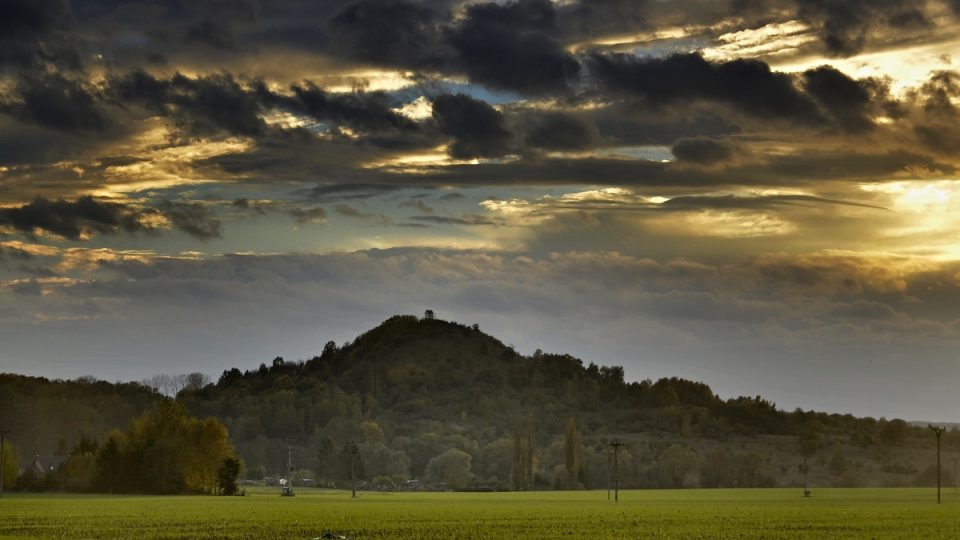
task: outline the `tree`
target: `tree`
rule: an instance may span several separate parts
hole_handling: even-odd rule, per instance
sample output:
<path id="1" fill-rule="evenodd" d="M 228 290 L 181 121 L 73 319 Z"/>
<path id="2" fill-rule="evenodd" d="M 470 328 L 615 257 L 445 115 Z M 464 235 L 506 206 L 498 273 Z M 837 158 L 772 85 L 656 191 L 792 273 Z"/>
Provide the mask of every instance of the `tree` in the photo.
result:
<path id="1" fill-rule="evenodd" d="M 192 391 L 196 391 L 200 390 L 209 384 L 210 384 L 211 380 L 209 376 L 203 373 L 197 372 L 186 374 L 186 382 L 185 389 Z"/>
<path id="2" fill-rule="evenodd" d="M 0 450 L 3 456 L 3 464 L 4 468 L 3 475 L 3 484 L 4 489 L 10 489 L 16 486 L 18 477 L 18 473 L 20 465 L 20 459 L 9 441 L 4 441 L 3 447 Z"/>
<path id="3" fill-rule="evenodd" d="M 95 483 L 99 489 L 115 492 L 140 492 L 165 494 L 184 493 L 212 493 L 216 490 L 217 473 L 224 459 L 235 456 L 226 428 L 218 419 L 210 418 L 202 421 L 187 414 L 184 404 L 174 401 L 167 401 L 160 404 L 156 410 L 146 413 L 135 420 L 127 433 L 113 432 L 95 456 Z"/>
<path id="4" fill-rule="evenodd" d="M 69 458 L 59 467 L 58 472 L 64 489 L 68 491 L 88 491 L 94 488 L 97 473 L 96 446 L 91 447 L 81 443 L 71 452 Z"/>
<path id="5" fill-rule="evenodd" d="M 903 442 L 906 437 L 909 425 L 905 420 L 895 419 L 890 421 L 881 421 L 878 435 L 881 442 L 887 445 L 895 446 Z"/>
<path id="6" fill-rule="evenodd" d="M 661 453 L 656 463 L 655 476 L 660 487 L 682 488 L 688 474 L 697 468 L 697 454 L 691 449 L 674 444 Z"/>
<path id="7" fill-rule="evenodd" d="M 511 470 L 511 475 L 515 490 L 522 491 L 529 490 L 533 483 L 533 476 L 535 453 L 535 446 L 532 417 L 528 416 L 525 428 L 525 434 L 523 429 L 516 431 L 514 438 L 514 453 L 513 466 Z"/>
<path id="8" fill-rule="evenodd" d="M 238 492 L 237 482 L 242 466 L 241 461 L 235 457 L 231 456 L 224 459 L 217 473 L 217 482 L 220 494 L 225 495 L 234 495 Z"/>
<path id="9" fill-rule="evenodd" d="M 472 461 L 471 455 L 458 449 L 452 448 L 429 460 L 426 467 L 426 476 L 428 480 L 436 485 L 443 483 L 453 489 L 462 489 L 467 487 L 472 477 L 471 469 Z"/>
<path id="10" fill-rule="evenodd" d="M 841 448 L 837 447 L 834 451 L 829 466 L 830 472 L 835 475 L 841 475 L 847 471 L 849 465 Z"/>
<path id="11" fill-rule="evenodd" d="M 569 487 L 576 487 L 580 481 L 582 464 L 581 455 L 581 436 L 577 430 L 575 418 L 569 416 L 565 423 L 565 439 L 564 443 L 565 459 L 565 465 L 567 473 Z"/>
<path id="12" fill-rule="evenodd" d="M 120 430 L 113 430 L 108 435 L 106 440 L 100 447 L 96 454 L 96 470 L 94 482 L 95 489 L 111 493 L 127 491 L 130 487 L 128 483 L 129 479 L 125 470 L 125 450 L 127 443 L 126 437 Z"/>

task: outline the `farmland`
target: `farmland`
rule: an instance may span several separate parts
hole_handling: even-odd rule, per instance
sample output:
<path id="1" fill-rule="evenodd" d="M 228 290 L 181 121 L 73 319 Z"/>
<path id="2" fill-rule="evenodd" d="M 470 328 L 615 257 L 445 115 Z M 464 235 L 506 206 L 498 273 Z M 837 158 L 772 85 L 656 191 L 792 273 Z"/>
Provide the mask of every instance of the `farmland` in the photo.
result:
<path id="1" fill-rule="evenodd" d="M 817 489 L 811 498 L 802 498 L 798 489 L 622 491 L 619 505 L 606 500 L 606 491 L 502 493 L 361 493 L 357 500 L 345 492 L 301 489 L 294 498 L 281 498 L 273 491 L 256 488 L 243 497 L 56 495 L 7 494 L 0 502 L 0 538 L 317 538 L 329 532 L 352 538 L 743 538 L 960 538 L 960 495 L 952 489 L 945 490 L 943 504 L 936 505 L 934 489 Z"/>

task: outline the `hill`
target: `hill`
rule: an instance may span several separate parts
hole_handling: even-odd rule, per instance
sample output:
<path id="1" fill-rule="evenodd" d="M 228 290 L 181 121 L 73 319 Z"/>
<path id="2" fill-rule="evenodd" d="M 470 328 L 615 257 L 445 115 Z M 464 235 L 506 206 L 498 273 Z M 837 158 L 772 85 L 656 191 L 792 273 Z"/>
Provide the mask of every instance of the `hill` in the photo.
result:
<path id="1" fill-rule="evenodd" d="M 802 411 L 785 412 L 758 396 L 722 400 L 705 384 L 676 378 L 626 383 L 621 367 L 598 366 L 567 355 L 537 352 L 527 358 L 478 328 L 430 318 L 396 316 L 341 347 L 328 342 L 321 355 L 299 363 L 278 359 L 253 371 L 226 370 L 216 384 L 179 396 L 194 414 L 217 416 L 227 424 L 252 477 L 282 471 L 288 443 L 297 448 L 298 466 L 316 473 L 321 481 L 336 482 L 348 477 L 347 441 L 360 441 L 366 477 L 386 486 L 410 478 L 441 479 L 430 462 L 453 449 L 469 456 L 470 481 L 513 488 L 594 487 L 607 483 L 608 468 L 607 443 L 614 438 L 625 439 L 623 483 L 637 487 L 800 485 L 801 481 L 799 437 L 807 438 L 811 477 L 820 485 L 903 485 L 929 482 L 933 439 L 927 431 L 904 422 Z M 944 436 L 948 459 L 960 449 L 960 435 L 953 431 Z"/>
<path id="2" fill-rule="evenodd" d="M 928 431 L 901 421 L 802 411 L 785 412 L 758 396 L 722 400 L 705 384 L 676 378 L 627 382 L 621 367 L 598 366 L 564 354 L 535 353 L 526 357 L 478 328 L 427 317 L 395 316 L 346 344 L 327 343 L 319 356 L 295 363 L 278 358 L 253 370 L 227 369 L 215 384 L 190 384 L 176 395 L 193 415 L 217 417 L 226 425 L 251 480 L 284 473 L 288 447 L 293 447 L 298 475 L 327 484 L 344 483 L 350 476 L 351 443 L 357 444 L 360 479 L 388 489 L 414 478 L 458 488 L 482 485 L 507 489 L 605 487 L 609 476 L 608 442 L 617 438 L 627 443 L 619 455 L 621 485 L 628 487 L 743 487 L 802 484 L 803 474 L 798 466 L 806 456 L 812 485 L 910 485 L 935 483 L 933 437 Z M 54 381 L 5 375 L 0 378 L 0 411 L 13 418 L 22 455 L 51 454 L 86 437 L 99 438 L 164 398 L 138 383 L 114 384 L 92 381 Z M 945 463 L 960 456 L 960 433 L 953 429 L 944 436 Z"/>

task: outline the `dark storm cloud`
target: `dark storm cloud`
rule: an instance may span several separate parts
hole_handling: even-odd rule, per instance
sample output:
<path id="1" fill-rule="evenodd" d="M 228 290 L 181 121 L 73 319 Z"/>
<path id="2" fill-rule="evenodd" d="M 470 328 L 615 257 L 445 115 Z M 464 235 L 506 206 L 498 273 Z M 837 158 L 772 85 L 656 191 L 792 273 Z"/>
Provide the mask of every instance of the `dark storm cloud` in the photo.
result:
<path id="1" fill-rule="evenodd" d="M 940 70 L 931 74 L 930 79 L 923 84 L 913 95 L 913 99 L 919 102 L 926 113 L 932 117 L 948 117 L 952 118 L 960 116 L 960 112 L 954 104 L 953 99 L 960 97 L 960 73 L 948 70 Z"/>
<path id="2" fill-rule="evenodd" d="M 874 126 L 869 117 L 870 107 L 872 101 L 870 88 L 867 84 L 854 80 L 831 66 L 821 66 L 803 73 L 805 89 L 819 101 L 845 130 L 852 132 L 860 132 L 868 130 Z"/>
<path id="3" fill-rule="evenodd" d="M 192 203 L 166 200 L 161 202 L 157 207 L 171 222 L 176 228 L 199 240 L 207 240 L 222 237 L 222 225 L 219 219 L 214 218 L 207 207 L 200 203 Z"/>
<path id="4" fill-rule="evenodd" d="M 577 117 L 560 113 L 548 113 L 525 118 L 529 131 L 525 139 L 526 144 L 533 147 L 554 150 L 574 150 L 587 148 L 591 143 L 593 136 L 591 127 Z"/>
<path id="5" fill-rule="evenodd" d="M 120 232 L 158 232 L 153 226 L 145 224 L 142 219 L 151 215 L 160 214 L 169 220 L 173 226 L 198 239 L 205 240 L 221 236 L 222 228 L 220 221 L 212 216 L 204 205 L 197 203 L 162 201 L 155 207 L 144 207 L 99 201 L 88 195 L 74 201 L 54 200 L 38 197 L 29 203 L 21 206 L 0 208 L 0 226 L 5 226 L 28 236 L 33 236 L 39 232 L 49 233 L 74 241 L 83 239 L 90 234 L 110 234 Z"/>
<path id="6" fill-rule="evenodd" d="M 440 69 L 452 62 L 450 48 L 444 43 L 438 25 L 450 15 L 436 11 L 430 5 L 405 1 L 373 0 L 363 0 L 348 5 L 328 21 L 329 46 L 332 51 L 353 59 L 377 64 L 417 69 Z"/>
<path id="7" fill-rule="evenodd" d="M 592 115 L 600 136 L 614 145 L 671 145 L 676 139 L 698 136 L 717 138 L 738 134 L 747 130 L 743 123 L 722 116 L 715 106 L 692 106 L 687 108 L 680 114 L 660 114 L 648 108 L 639 109 L 629 103 L 617 103 Z"/>
<path id="8" fill-rule="evenodd" d="M 503 115 L 485 102 L 463 94 L 445 94 L 433 98 L 433 117 L 442 132 L 455 138 L 448 151 L 451 156 L 460 159 L 467 159 L 479 157 L 498 157 L 508 153 L 511 135 L 505 127 Z"/>
<path id="9" fill-rule="evenodd" d="M 639 97 L 654 105 L 680 104 L 685 105 L 694 100 L 707 100 L 725 103 L 742 112 L 759 117 L 784 119 L 803 124 L 816 124 L 823 121 L 815 104 L 797 88 L 789 75 L 773 72 L 767 64 L 756 60 L 736 60 L 714 63 L 705 60 L 699 53 L 671 55 L 665 58 L 641 58 L 626 54 L 592 55 L 589 60 L 591 72 L 601 85 L 611 90 Z"/>
<path id="10" fill-rule="evenodd" d="M 198 1 L 182 2 L 180 7 L 187 12 L 191 20 L 185 27 L 183 41 L 188 44 L 201 44 L 217 49 L 236 49 L 239 45 L 237 33 L 239 26 L 251 26 L 257 23 L 260 9 L 258 0 L 202 0 Z"/>
<path id="11" fill-rule="evenodd" d="M 736 148 L 730 143 L 705 137 L 693 137 L 678 139 L 671 148 L 671 152 L 679 161 L 707 165 L 711 165 L 728 161 L 736 153 Z"/>
<path id="12" fill-rule="evenodd" d="M 109 82 L 109 90 L 113 98 L 123 104 L 137 104 L 157 114 L 170 115 L 177 124 L 192 134 L 210 134 L 223 131 L 238 135 L 259 136 L 266 132 L 266 125 L 259 116 L 260 108 L 257 96 L 228 73 L 222 73 L 192 78 L 178 73 L 168 79 L 159 79 L 143 71 L 134 71 L 124 75 L 113 77 Z"/>
<path id="13" fill-rule="evenodd" d="M 920 88 L 913 92 L 911 96 L 918 106 L 920 114 L 913 118 L 913 131 L 919 143 L 932 151 L 945 156 L 953 156 L 960 148 L 960 129 L 957 124 L 960 114 L 960 109 L 953 103 L 960 95 L 960 74 L 954 71 L 936 71 Z"/>
<path id="14" fill-rule="evenodd" d="M 558 7 L 560 23 L 568 39 L 585 38 L 593 37 L 607 33 L 618 33 L 648 29 L 652 26 L 649 16 L 649 0 L 581 0 Z"/>
<path id="15" fill-rule="evenodd" d="M 270 130 L 261 115 L 274 108 L 311 117 L 318 121 L 346 126 L 368 134 L 371 142 L 388 146 L 416 145 L 420 139 L 408 135 L 418 129 L 415 123 L 392 110 L 389 96 L 380 92 L 329 93 L 310 81 L 292 85 L 290 95 L 273 92 L 261 81 L 248 82 L 239 80 L 229 73 L 220 73 L 192 78 L 178 73 L 168 79 L 157 78 L 141 69 L 110 79 L 108 94 L 117 103 L 123 105 L 139 105 L 156 114 L 166 115 L 189 134 L 210 135 L 219 132 L 262 138 L 270 134 Z"/>
<path id="16" fill-rule="evenodd" d="M 5 66 L 20 69 L 40 68 L 44 66 L 54 66 L 76 70 L 80 65 L 80 56 L 77 41 L 67 33 L 72 19 L 69 0 L 6 0 L 0 4 L 0 68 Z"/>
<path id="17" fill-rule="evenodd" d="M 102 131 L 112 123 L 100 103 L 100 99 L 95 92 L 82 82 L 67 78 L 59 74 L 26 75 L 17 82 L 16 91 L 19 99 L 0 101 L 0 111 L 27 122 L 31 122 L 46 127 L 67 132 L 92 131 Z"/>
<path id="18" fill-rule="evenodd" d="M 468 7 L 462 20 L 449 31 L 449 41 L 459 53 L 465 71 L 472 81 L 496 88 L 533 93 L 545 93 L 564 92 L 579 73 L 580 66 L 576 59 L 565 50 L 555 37 L 557 33 L 556 16 L 552 2 L 548 0 L 524 0 L 512 3 L 489 3 L 473 4 Z"/>
<path id="19" fill-rule="evenodd" d="M 204 44 L 214 48 L 225 49 L 234 49 L 237 45 L 235 35 L 230 25 L 219 19 L 205 19 L 186 27 L 185 42 L 191 44 Z"/>
<path id="20" fill-rule="evenodd" d="M 39 197 L 24 206 L 0 208 L 0 224 L 30 236 L 40 231 L 54 234 L 70 240 L 79 240 L 86 232 L 111 233 L 122 231 L 132 232 L 148 230 L 139 222 L 140 212 L 121 204 L 97 201 L 93 197 L 85 196 L 72 202 L 61 199 L 53 200 Z"/>
<path id="21" fill-rule="evenodd" d="M 277 99 L 278 104 L 287 103 L 318 120 L 327 120 L 363 131 L 378 132 L 393 130 L 412 131 L 417 129 L 416 124 L 407 118 L 392 111 L 389 95 L 379 92 L 332 94 L 327 92 L 309 81 L 292 87 L 295 99 L 291 100 Z"/>
<path id="22" fill-rule="evenodd" d="M 926 27 L 930 22 L 923 10 L 924 2 L 904 2 L 900 0 L 795 0 L 798 14 L 801 19 L 810 23 L 816 28 L 828 52 L 840 56 L 850 55 L 859 52 L 867 46 L 873 31 L 914 29 Z"/>

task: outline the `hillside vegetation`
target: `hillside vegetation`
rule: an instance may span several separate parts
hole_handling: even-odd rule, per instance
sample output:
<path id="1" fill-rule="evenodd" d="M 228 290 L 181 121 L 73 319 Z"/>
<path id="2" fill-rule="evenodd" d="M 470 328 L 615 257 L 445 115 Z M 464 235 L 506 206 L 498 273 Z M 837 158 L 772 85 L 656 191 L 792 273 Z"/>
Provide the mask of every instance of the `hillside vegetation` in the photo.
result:
<path id="1" fill-rule="evenodd" d="M 226 370 L 215 384 L 187 386 L 176 397 L 193 416 L 218 418 L 226 426 L 249 479 L 285 472 L 288 446 L 293 446 L 298 478 L 314 478 L 323 485 L 344 485 L 350 477 L 350 443 L 358 445 L 357 476 L 371 486 L 393 490 L 411 478 L 446 488 L 504 489 L 593 488 L 607 486 L 611 472 L 608 442 L 617 438 L 627 443 L 618 454 L 621 487 L 751 487 L 802 484 L 801 464 L 806 458 L 811 486 L 880 486 L 927 485 L 936 483 L 934 439 L 930 432 L 902 421 L 800 411 L 786 412 L 758 396 L 722 400 L 705 384 L 676 378 L 626 383 L 622 367 L 598 366 L 564 354 L 535 353 L 527 358 L 476 327 L 425 317 L 395 316 L 347 344 L 327 343 L 319 356 L 295 363 L 278 358 L 253 370 Z M 50 453 L 85 436 L 102 439 L 110 428 L 123 426 L 164 398 L 142 385 L 84 381 L 58 382 L 4 375 L 0 382 L 17 393 L 16 407 L 14 429 L 22 428 L 15 443 L 29 452 Z M 944 464 L 960 455 L 960 433 L 952 429 L 944 435 Z M 51 421 L 59 411 L 68 409 L 69 421 Z M 944 467 L 945 485 L 953 485 L 952 468 Z"/>
<path id="2" fill-rule="evenodd" d="M 625 383 L 622 368 L 593 365 L 568 355 L 537 352 L 527 358 L 474 326 L 414 316 L 396 316 L 341 347 L 329 342 L 319 356 L 299 363 L 278 359 L 253 371 L 226 370 L 216 384 L 180 396 L 195 415 L 215 415 L 226 423 L 252 477 L 281 471 L 288 443 L 297 448 L 298 466 L 316 474 L 321 482 L 342 482 L 349 477 L 348 441 L 359 441 L 365 478 L 387 488 L 411 477 L 462 488 L 471 483 L 513 489 L 596 487 L 606 485 L 610 468 L 607 443 L 615 437 L 627 442 L 618 459 L 622 486 L 647 487 L 800 485 L 803 477 L 798 466 L 806 451 L 813 485 L 902 485 L 935 483 L 931 433 L 901 421 L 799 411 L 785 412 L 758 396 L 722 400 L 705 384 L 676 378 Z M 960 447 L 960 433 L 948 432 L 944 440 L 949 460 Z M 453 474 L 468 466 L 469 474 Z"/>

